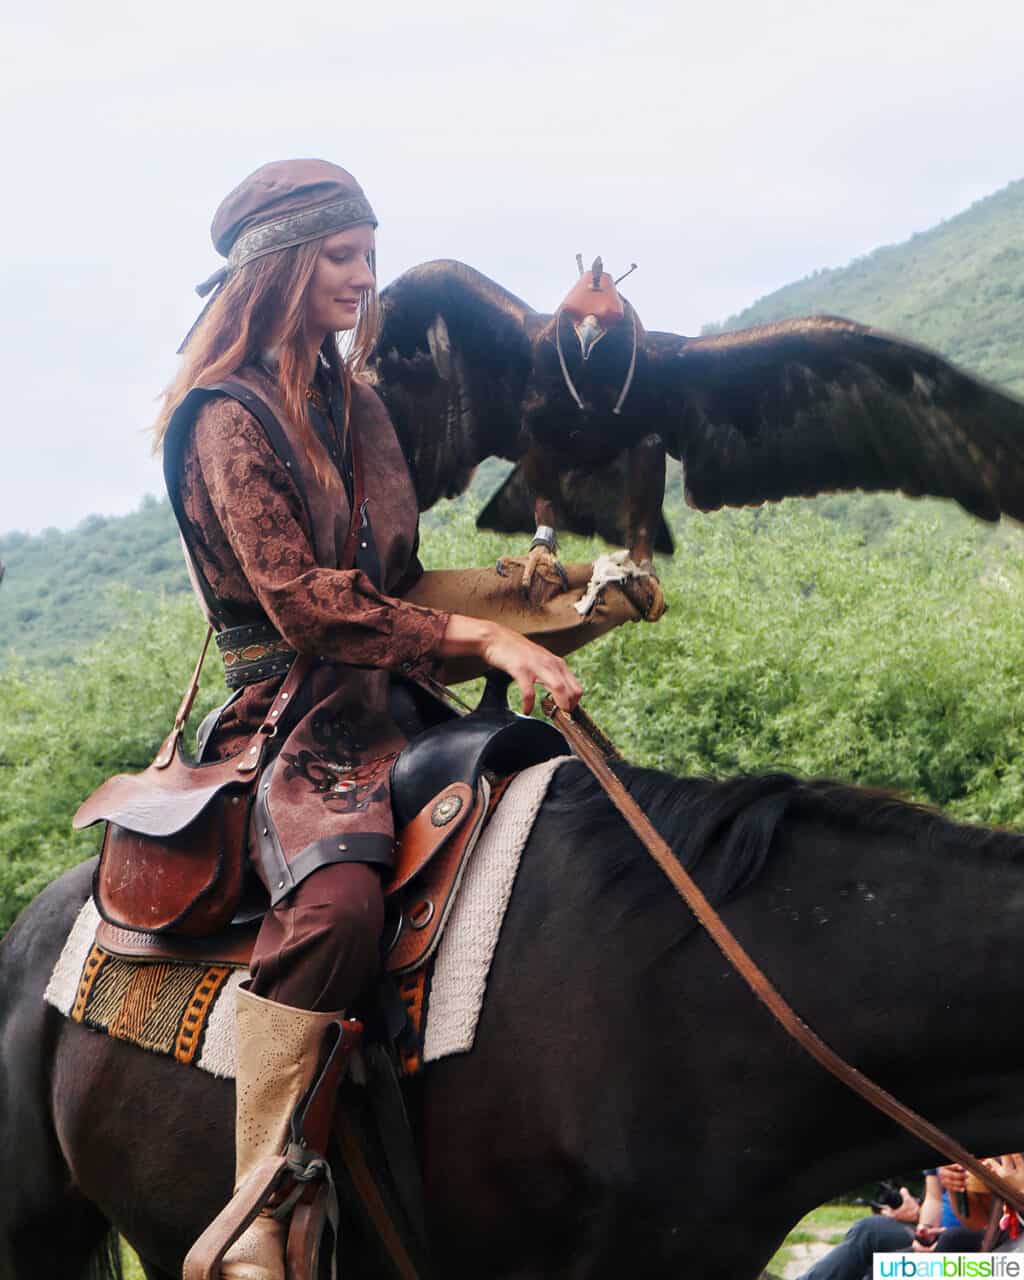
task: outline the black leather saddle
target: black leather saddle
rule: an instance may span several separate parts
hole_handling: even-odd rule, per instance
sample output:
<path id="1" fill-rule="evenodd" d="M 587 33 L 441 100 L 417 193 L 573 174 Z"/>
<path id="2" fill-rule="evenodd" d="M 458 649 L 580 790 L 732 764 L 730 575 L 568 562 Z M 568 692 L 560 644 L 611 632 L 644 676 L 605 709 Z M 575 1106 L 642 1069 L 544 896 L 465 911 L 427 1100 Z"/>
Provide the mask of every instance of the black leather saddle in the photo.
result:
<path id="1" fill-rule="evenodd" d="M 511 680 L 503 673 L 489 673 L 485 690 L 478 707 L 467 715 L 435 725 L 417 735 L 396 758 L 391 769 L 391 788 L 396 830 L 400 831 L 430 801 L 453 782 L 466 782 L 474 791 L 484 770 L 500 775 L 515 772 L 570 751 L 562 735 L 548 722 L 516 714 L 507 707 L 507 691 Z"/>

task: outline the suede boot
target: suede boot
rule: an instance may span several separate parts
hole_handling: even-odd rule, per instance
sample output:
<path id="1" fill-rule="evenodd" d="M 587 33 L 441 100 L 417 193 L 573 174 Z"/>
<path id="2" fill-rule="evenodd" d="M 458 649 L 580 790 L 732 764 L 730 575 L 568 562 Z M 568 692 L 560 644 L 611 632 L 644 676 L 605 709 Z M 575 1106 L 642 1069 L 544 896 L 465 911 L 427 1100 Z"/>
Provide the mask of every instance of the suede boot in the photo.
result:
<path id="1" fill-rule="evenodd" d="M 287 1144 L 291 1114 L 316 1075 L 324 1034 L 330 1024 L 343 1019 L 341 1014 L 311 1012 L 273 1002 L 239 989 L 236 1010 L 236 1189 L 260 1158 L 282 1152 Z M 221 1280 L 285 1280 L 284 1255 L 287 1223 L 261 1213 L 227 1251 L 220 1266 Z"/>

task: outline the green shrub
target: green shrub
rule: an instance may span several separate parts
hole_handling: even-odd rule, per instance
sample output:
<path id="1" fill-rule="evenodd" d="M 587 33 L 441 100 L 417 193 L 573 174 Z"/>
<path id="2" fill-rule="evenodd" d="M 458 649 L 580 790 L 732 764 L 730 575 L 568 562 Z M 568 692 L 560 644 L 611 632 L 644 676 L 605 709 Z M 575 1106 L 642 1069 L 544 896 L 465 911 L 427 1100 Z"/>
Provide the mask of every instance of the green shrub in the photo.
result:
<path id="1" fill-rule="evenodd" d="M 975 821 L 1024 824 L 1021 726 L 1024 722 L 1024 563 L 1019 534 L 988 530 L 937 507 L 868 498 L 862 520 L 854 498 L 845 519 L 805 503 L 703 517 L 674 511 L 678 553 L 659 565 L 670 611 L 657 625 L 624 625 L 571 658 L 586 688 L 586 706 L 632 760 L 683 774 L 721 774 L 781 767 L 896 789 Z M 191 598 L 122 590 L 95 603 L 120 623 L 62 667 L 27 666 L 12 659 L 2 671 L 6 715 L 0 721 L 0 930 L 49 879 L 96 848 L 96 834 L 71 835 L 69 821 L 77 805 L 105 776 L 146 765 L 170 724 L 202 634 L 203 622 Z M 429 567 L 492 563 L 503 551 L 523 551 L 524 542 L 476 532 L 471 503 L 443 504 L 423 520 L 423 555 Z M 215 659 L 210 661 L 197 714 L 225 695 Z M 590 559 L 603 547 L 571 538 L 563 549 L 565 560 Z"/>

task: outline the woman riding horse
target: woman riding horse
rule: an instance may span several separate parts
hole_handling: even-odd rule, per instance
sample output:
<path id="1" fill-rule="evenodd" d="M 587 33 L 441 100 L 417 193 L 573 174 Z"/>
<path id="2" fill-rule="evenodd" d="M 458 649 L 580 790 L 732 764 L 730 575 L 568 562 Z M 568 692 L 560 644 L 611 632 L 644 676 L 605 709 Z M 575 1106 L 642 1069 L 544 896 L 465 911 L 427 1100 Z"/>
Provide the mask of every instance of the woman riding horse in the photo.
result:
<path id="1" fill-rule="evenodd" d="M 574 707 L 582 691 L 564 661 L 504 626 L 403 603 L 402 595 L 419 577 L 416 496 L 385 406 L 360 375 L 376 339 L 378 314 L 374 267 L 375 216 L 358 183 L 344 169 L 316 159 L 268 163 L 244 180 L 220 205 L 211 227 L 214 244 L 228 262 L 209 283 L 217 290 L 185 343 L 181 369 L 167 391 L 155 432 L 158 447 L 176 451 L 167 470 L 193 579 L 215 628 L 234 694 L 203 743 L 204 761 L 238 752 L 263 722 L 296 653 L 316 656 L 260 782 L 259 818 L 250 833 L 250 858 L 272 902 L 257 937 L 247 989 L 239 993 L 237 1012 L 236 1187 L 259 1158 L 282 1149 L 292 1110 L 315 1073 L 323 1030 L 356 998 L 377 971 L 383 915 L 382 879 L 391 869 L 394 845 L 388 781 L 390 764 L 417 722 L 418 683 L 446 658 L 475 655 L 516 680 L 528 712 L 541 682 L 565 710 Z M 284 1273 L 282 1221 L 260 1215 L 228 1252 L 221 1269 L 223 1280 L 280 1280 Z M 354 564 L 340 564 L 352 514 L 359 522 Z M 228 378 L 231 391 L 197 396 Z M 366 496 L 353 513 L 354 490 Z"/>

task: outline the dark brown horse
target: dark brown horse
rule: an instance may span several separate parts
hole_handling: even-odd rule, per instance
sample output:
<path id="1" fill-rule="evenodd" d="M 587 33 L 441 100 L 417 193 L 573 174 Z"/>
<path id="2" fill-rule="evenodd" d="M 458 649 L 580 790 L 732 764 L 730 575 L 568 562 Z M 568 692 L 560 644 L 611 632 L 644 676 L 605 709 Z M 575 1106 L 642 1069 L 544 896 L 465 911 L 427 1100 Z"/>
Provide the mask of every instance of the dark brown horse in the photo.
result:
<path id="1" fill-rule="evenodd" d="M 932 1157 L 804 1058 L 729 969 L 581 766 L 560 770 L 527 848 L 501 939 L 474 1051 L 429 1067 L 410 1095 L 425 1179 L 436 1274 L 450 1280 L 689 1276 L 753 1278 L 798 1215 L 852 1184 Z M 957 1137 L 987 1153 L 1024 1144 L 1024 1031 L 1017 1011 L 1024 988 L 1024 838 L 963 826 L 873 793 L 775 776 L 720 782 L 685 780 L 623 767 L 631 791 L 781 990 L 834 1047 Z M 0 949 L 0 1145 L 4 1173 L 0 1217 L 0 1280 L 34 1280 L 110 1274 L 110 1227 L 134 1244 L 151 1280 L 173 1280 L 189 1244 L 229 1193 L 232 1155 L 232 1085 L 71 1024 L 42 1003 L 42 993 L 64 937 L 88 891 L 89 869 L 82 866 L 52 885 L 21 917 Z M 348 1256 L 346 1276 L 367 1274 Z"/>

